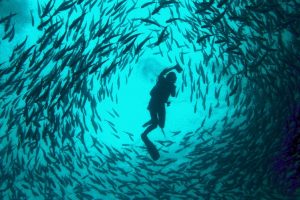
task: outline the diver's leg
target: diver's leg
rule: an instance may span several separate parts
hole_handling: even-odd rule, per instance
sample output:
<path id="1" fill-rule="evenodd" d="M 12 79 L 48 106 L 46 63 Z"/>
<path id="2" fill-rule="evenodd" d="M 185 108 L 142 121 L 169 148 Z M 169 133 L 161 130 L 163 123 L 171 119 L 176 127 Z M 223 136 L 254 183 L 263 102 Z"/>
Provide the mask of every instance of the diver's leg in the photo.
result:
<path id="1" fill-rule="evenodd" d="M 158 114 L 157 109 L 158 111 L 157 106 L 153 106 L 153 108 L 149 109 L 150 114 L 151 118 L 150 120 L 150 124 L 156 124 L 157 126 L 158 122 Z"/>
<path id="2" fill-rule="evenodd" d="M 143 125 L 142 127 L 146 127 L 152 124 L 152 116 L 151 119 L 144 124 Z M 150 109 L 153 107 L 150 100 L 148 107 L 147 108 L 150 112 Z M 150 114 L 151 116 L 151 111 Z"/>
<path id="3" fill-rule="evenodd" d="M 151 124 L 152 124 L 152 120 L 151 119 L 144 124 L 143 125 L 142 127 L 146 127 Z"/>
<path id="4" fill-rule="evenodd" d="M 143 123 L 143 127 L 146 127 L 152 124 L 152 123 L 156 123 L 158 122 L 157 111 L 158 106 L 154 103 L 150 101 L 150 102 L 147 108 L 148 109 L 150 113 L 151 119 L 144 124 Z"/>
<path id="5" fill-rule="evenodd" d="M 147 136 L 147 134 L 157 127 L 158 124 L 157 113 L 156 111 L 150 111 L 151 117 L 151 124 L 144 132 L 141 136 L 141 137 L 143 141 L 146 146 L 147 150 L 149 153 L 151 157 L 154 161 L 158 160 L 160 156 L 158 151 L 154 144 L 151 142 Z"/>
<path id="6" fill-rule="evenodd" d="M 165 107 L 163 104 L 158 111 L 158 126 L 159 124 L 160 128 L 164 128 L 165 124 L 166 112 Z"/>
<path id="7" fill-rule="evenodd" d="M 157 113 L 154 109 L 149 109 L 151 117 L 150 124 L 152 124 L 148 127 L 146 129 L 143 133 L 142 135 L 142 139 L 144 139 L 148 134 L 150 132 L 157 127 L 158 122 Z"/>
<path id="8" fill-rule="evenodd" d="M 148 127 L 146 129 L 142 134 L 142 136 L 141 136 L 143 140 L 147 137 L 148 133 L 155 129 L 157 126 L 157 124 L 153 124 Z"/>

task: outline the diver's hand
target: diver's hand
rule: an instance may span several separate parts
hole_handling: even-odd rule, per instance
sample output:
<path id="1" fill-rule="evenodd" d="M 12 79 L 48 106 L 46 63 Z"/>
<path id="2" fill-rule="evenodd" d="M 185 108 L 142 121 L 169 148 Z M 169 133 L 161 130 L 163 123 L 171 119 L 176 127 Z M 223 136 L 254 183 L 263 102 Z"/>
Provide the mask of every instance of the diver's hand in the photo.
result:
<path id="1" fill-rule="evenodd" d="M 181 73 L 183 69 L 182 69 L 178 63 L 174 66 L 174 67 L 178 73 Z"/>

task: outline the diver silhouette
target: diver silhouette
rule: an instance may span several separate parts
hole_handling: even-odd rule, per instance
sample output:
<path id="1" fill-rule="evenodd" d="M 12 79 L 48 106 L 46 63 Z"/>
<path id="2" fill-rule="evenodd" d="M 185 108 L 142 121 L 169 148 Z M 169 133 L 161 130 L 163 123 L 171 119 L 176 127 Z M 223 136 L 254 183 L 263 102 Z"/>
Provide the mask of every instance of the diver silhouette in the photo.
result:
<path id="1" fill-rule="evenodd" d="M 148 126 L 144 132 L 142 133 L 141 137 L 147 148 L 147 149 L 153 160 L 158 160 L 160 156 L 158 151 L 153 143 L 148 139 L 147 135 L 158 126 L 162 129 L 164 134 L 163 127 L 164 129 L 166 115 L 165 104 L 170 105 L 168 99 L 170 95 L 174 98 L 176 89 L 175 83 L 177 79 L 175 72 L 169 72 L 175 69 L 179 74 L 183 69 L 177 64 L 174 66 L 169 68 L 165 68 L 159 75 L 156 84 L 152 89 L 150 93 L 151 97 L 147 108 L 150 113 L 151 119 L 142 126 L 144 127 Z"/>

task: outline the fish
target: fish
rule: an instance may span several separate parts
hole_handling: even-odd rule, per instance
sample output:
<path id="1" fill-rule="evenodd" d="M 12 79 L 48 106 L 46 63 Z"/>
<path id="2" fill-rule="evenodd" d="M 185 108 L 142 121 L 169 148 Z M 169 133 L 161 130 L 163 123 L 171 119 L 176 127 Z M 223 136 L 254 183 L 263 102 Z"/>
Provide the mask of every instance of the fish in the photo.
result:
<path id="1" fill-rule="evenodd" d="M 66 1 L 65 1 L 60 4 L 56 10 L 55 9 L 54 15 L 56 15 L 60 12 L 67 10 L 73 7 L 76 3 L 79 4 L 83 1 L 79 2 L 81 1 L 77 1 L 77 2 L 70 0 Z"/>
<path id="2" fill-rule="evenodd" d="M 45 26 L 51 22 L 54 15 L 51 15 L 48 19 L 44 21 L 42 19 L 41 21 L 37 28 L 39 29 L 37 30 L 42 30 Z"/>
<path id="3" fill-rule="evenodd" d="M 238 83 L 236 81 L 236 83 L 232 89 L 232 90 L 229 94 L 229 96 L 231 96 L 237 92 L 238 87 Z"/>
<path id="4" fill-rule="evenodd" d="M 78 26 L 80 26 L 80 23 L 81 25 L 83 21 L 85 16 L 86 12 L 83 12 L 80 16 L 73 21 L 68 28 L 69 28 L 69 30 L 74 28 Z"/>
<path id="5" fill-rule="evenodd" d="M 67 30 L 65 30 L 64 34 L 62 34 L 59 38 L 57 34 L 57 36 L 54 42 L 53 48 L 54 47 L 56 49 L 60 47 L 61 47 L 62 43 L 66 36 L 67 32 Z"/>
<path id="6" fill-rule="evenodd" d="M 115 70 L 115 68 L 118 64 L 119 63 L 115 61 L 114 60 L 108 68 L 106 68 L 106 69 L 101 76 L 101 78 L 105 78 L 114 68 Z"/>
<path id="7" fill-rule="evenodd" d="M 160 5 L 158 6 L 153 10 L 151 14 L 154 15 L 158 13 L 158 12 L 164 7 Z"/>
<path id="8" fill-rule="evenodd" d="M 239 196 L 262 199 L 279 199 L 292 198 L 286 196 L 290 182 L 286 179 L 287 175 L 272 171 L 274 167 L 268 158 L 274 156 L 279 151 L 280 135 L 287 135 L 281 132 L 286 116 L 298 95 L 298 74 L 300 70 L 298 51 L 297 2 L 252 2 L 219 0 L 193 1 L 181 1 L 167 0 L 140 2 L 136 1 L 86 1 L 80 0 L 59 2 L 50 0 L 43 3 L 37 1 L 37 8 L 31 11 L 31 19 L 38 12 L 38 37 L 24 30 L 22 37 L 18 32 L 19 26 L 17 18 L 1 19 L 6 37 L 2 44 L 9 44 L 8 58 L 3 57 L 0 72 L 1 78 L 1 123 L 0 172 L 5 180 L 1 189 L 0 198 L 25 199 L 31 194 L 34 198 L 44 197 L 43 185 L 54 191 L 46 194 L 45 198 L 54 199 L 68 197 L 67 185 L 73 188 L 77 199 L 92 199 L 91 192 L 101 200 L 111 196 L 117 199 L 141 199 L 145 197 L 156 199 L 184 198 L 189 199 L 234 199 Z M 166 138 L 152 141 L 158 145 L 161 159 L 155 162 L 150 159 L 144 146 L 140 145 L 139 131 L 127 125 L 125 130 L 116 124 L 124 118 L 121 108 L 124 102 L 121 93 L 130 87 L 135 76 L 139 77 L 139 66 L 150 62 L 145 58 L 156 53 L 153 59 L 166 63 L 181 62 L 186 70 L 177 75 L 176 97 L 184 99 L 179 102 L 191 107 L 184 112 L 194 113 L 179 123 L 174 118 L 165 130 Z M 168 116 L 180 108 L 176 101 L 167 111 Z M 109 113 L 103 114 L 102 104 L 107 102 L 115 104 L 108 109 Z M 146 66 L 144 81 L 151 76 L 152 71 Z M 264 177 L 275 177 L 276 185 Z M 30 190 L 35 180 L 38 184 L 37 189 Z M 255 197 L 248 191 L 259 191 Z M 149 23 L 136 19 L 152 20 Z M 13 184 L 17 177 L 20 184 Z M 284 38 L 286 31 L 291 37 Z M 82 20 L 77 19 L 86 12 Z M 141 15 L 136 11 L 141 7 Z M 183 126 L 187 122 L 189 129 Z"/>
<path id="9" fill-rule="evenodd" d="M 130 43 L 126 46 L 122 52 L 122 54 L 128 53 L 127 52 L 131 49 L 132 49 L 137 38 L 136 37 L 132 40 L 134 41 L 130 41 L 132 42 Z"/>
<path id="10" fill-rule="evenodd" d="M 34 11 L 30 10 L 31 20 L 31 24 L 34 28 L 35 23 L 33 13 L 32 12 Z"/>
<path id="11" fill-rule="evenodd" d="M 155 21 L 152 20 L 147 18 L 141 18 L 138 20 L 140 20 L 145 23 L 150 24 L 157 25 L 155 26 L 161 27 L 161 25 Z"/>
<path id="12" fill-rule="evenodd" d="M 28 38 L 28 36 L 26 36 L 25 40 L 16 46 L 13 51 L 18 51 L 23 47 L 24 47 L 25 44 Z"/>
<path id="13" fill-rule="evenodd" d="M 54 7 L 54 1 L 52 5 L 52 0 L 48 1 L 48 2 L 45 7 L 44 7 L 42 12 L 39 13 L 41 13 L 40 17 L 42 18 L 48 15 L 53 7 Z"/>
<path id="14" fill-rule="evenodd" d="M 196 8 L 197 9 L 195 13 L 198 14 L 200 14 L 207 11 L 207 10 L 211 10 L 211 6 L 213 5 L 214 1 L 215 0 L 211 0 L 208 2 L 204 2 L 200 3 L 196 2 L 193 2 Z"/>
<path id="15" fill-rule="evenodd" d="M 227 7 L 225 10 L 216 17 L 213 19 L 212 19 L 211 23 L 215 25 L 215 24 L 221 20 L 225 15 L 227 11 Z"/>
<path id="16" fill-rule="evenodd" d="M 121 40 L 123 44 L 128 44 L 126 43 L 132 42 L 133 39 L 135 41 L 140 34 L 141 33 L 137 33 L 132 35 L 131 35 L 125 38 L 126 39 L 121 38 L 123 39 Z"/>
<path id="17" fill-rule="evenodd" d="M 203 36 L 199 37 L 198 36 L 197 43 L 199 43 L 199 44 L 208 38 L 214 35 L 208 35 L 210 34 L 206 35 Z"/>
<path id="18" fill-rule="evenodd" d="M 150 35 L 147 37 L 142 41 L 138 44 L 135 50 L 135 53 L 136 55 L 140 53 L 143 47 L 152 37 Z"/>
<path id="19" fill-rule="evenodd" d="M 10 22 L 11 18 L 17 15 L 17 13 L 12 13 L 7 16 L 0 18 L 0 24 Z"/>
<path id="20" fill-rule="evenodd" d="M 9 31 L 5 33 L 5 34 L 2 38 L 2 40 L 8 39 L 9 42 L 13 40 L 11 39 L 13 39 L 15 34 L 15 31 L 14 24 Z"/>
<path id="21" fill-rule="evenodd" d="M 127 0 L 122 0 L 124 1 L 121 1 L 116 4 L 115 3 L 114 10 L 117 11 L 121 8 L 121 7 L 126 1 Z"/>
<path id="22" fill-rule="evenodd" d="M 212 104 L 210 104 L 208 115 L 208 118 L 210 118 L 212 113 Z"/>
<path id="23" fill-rule="evenodd" d="M 181 21 L 185 22 L 187 21 L 181 18 L 171 18 L 167 20 L 166 19 L 166 23 L 171 23 L 177 21 Z"/>
<path id="24" fill-rule="evenodd" d="M 176 5 L 180 4 L 180 1 L 174 0 L 165 0 L 158 2 L 161 4 L 159 5 L 165 6 L 172 5 L 172 4 Z"/>
<path id="25" fill-rule="evenodd" d="M 167 26 L 165 26 L 164 29 L 163 29 L 158 37 L 158 38 L 155 44 L 156 46 L 160 45 L 163 41 L 166 35 L 165 34 L 166 30 L 167 32 Z"/>

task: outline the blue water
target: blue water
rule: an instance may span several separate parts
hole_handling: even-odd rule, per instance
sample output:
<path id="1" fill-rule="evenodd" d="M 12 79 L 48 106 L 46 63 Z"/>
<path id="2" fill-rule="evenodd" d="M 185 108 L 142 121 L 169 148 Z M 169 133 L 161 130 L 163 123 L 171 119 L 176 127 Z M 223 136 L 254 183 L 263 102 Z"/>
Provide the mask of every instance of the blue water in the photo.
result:
<path id="1" fill-rule="evenodd" d="M 68 1 L 75 4 L 61 11 L 57 11 L 64 1 L 15 1 L 1 0 L 0 5 L 0 59 L 0 106 L 0 199 L 212 199 L 299 199 L 299 139 L 299 116 L 296 109 L 300 102 L 299 23 L 299 1 L 223 1 L 191 1 L 170 2 L 154 13 L 155 9 L 167 2 L 161 1 L 145 5 L 148 1 Z M 162 70 L 178 63 L 184 70 L 180 73 L 176 72 L 176 96 L 169 98 L 170 106 L 166 106 L 165 136 L 159 127 L 152 131 L 148 136 L 158 149 L 160 157 L 156 162 L 152 160 L 140 136 L 145 129 L 141 126 L 151 118 L 148 108 L 150 92 Z M 287 149 L 291 148 L 286 138 L 292 138 L 295 145 L 291 158 L 285 159 Z M 136 49 L 146 38 L 150 38 L 137 54 Z M 125 42 L 119 39 L 127 34 L 134 38 Z M 8 20 L 3 20 L 12 13 L 17 13 Z M 108 73 L 107 69 L 115 63 L 115 67 Z M 105 48 L 96 52 L 97 48 L 108 44 Z M 57 40 L 63 38 L 59 46 Z M 24 46 L 19 45 L 26 39 Z"/>

